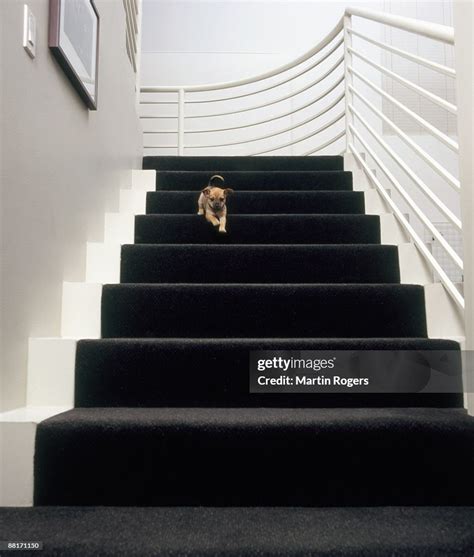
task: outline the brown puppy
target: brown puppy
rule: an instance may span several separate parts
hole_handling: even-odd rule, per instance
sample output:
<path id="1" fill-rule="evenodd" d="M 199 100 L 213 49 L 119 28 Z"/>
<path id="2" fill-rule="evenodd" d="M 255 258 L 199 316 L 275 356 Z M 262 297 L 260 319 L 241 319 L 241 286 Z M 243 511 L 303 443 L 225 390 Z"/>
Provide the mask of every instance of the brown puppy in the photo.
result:
<path id="1" fill-rule="evenodd" d="M 198 202 L 198 214 L 205 216 L 206 220 L 214 226 L 219 226 L 219 233 L 226 233 L 226 218 L 227 214 L 226 201 L 227 195 L 233 193 L 233 189 L 218 187 L 224 185 L 224 179 L 218 175 L 214 175 L 210 179 L 208 184 L 201 192 Z"/>

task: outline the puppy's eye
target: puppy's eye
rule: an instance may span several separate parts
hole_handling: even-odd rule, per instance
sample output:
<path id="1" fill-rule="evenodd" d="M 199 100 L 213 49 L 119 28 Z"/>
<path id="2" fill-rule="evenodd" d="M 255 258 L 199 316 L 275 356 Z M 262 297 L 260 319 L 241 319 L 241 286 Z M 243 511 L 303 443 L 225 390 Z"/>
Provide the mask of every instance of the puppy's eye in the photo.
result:
<path id="1" fill-rule="evenodd" d="M 221 200 L 219 201 L 224 201 L 224 198 L 222 197 L 218 198 Z"/>
<path id="2" fill-rule="evenodd" d="M 213 197 L 209 198 L 212 200 L 210 201 L 214 201 L 215 198 Z"/>

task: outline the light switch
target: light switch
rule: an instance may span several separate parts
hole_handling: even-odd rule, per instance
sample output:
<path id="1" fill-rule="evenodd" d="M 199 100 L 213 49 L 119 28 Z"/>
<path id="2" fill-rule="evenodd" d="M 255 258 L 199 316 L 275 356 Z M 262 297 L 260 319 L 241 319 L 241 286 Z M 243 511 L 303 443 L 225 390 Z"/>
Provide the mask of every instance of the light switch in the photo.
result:
<path id="1" fill-rule="evenodd" d="M 23 42 L 23 46 L 26 51 L 31 58 L 35 58 L 36 50 L 36 19 L 29 7 L 25 3 L 24 8 L 24 19 Z"/>

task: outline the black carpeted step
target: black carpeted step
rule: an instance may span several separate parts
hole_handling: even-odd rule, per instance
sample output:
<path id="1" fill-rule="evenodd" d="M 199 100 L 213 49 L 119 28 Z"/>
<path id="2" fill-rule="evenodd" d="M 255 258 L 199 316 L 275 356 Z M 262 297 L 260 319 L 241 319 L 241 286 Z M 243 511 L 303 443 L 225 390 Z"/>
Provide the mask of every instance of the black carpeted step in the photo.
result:
<path id="1" fill-rule="evenodd" d="M 313 157 L 297 156 L 262 156 L 258 157 L 240 156 L 148 156 L 143 159 L 143 169 L 166 170 L 202 170 L 207 171 L 211 169 L 226 170 L 284 170 L 288 171 L 303 170 L 343 170 L 344 163 L 342 156 L 317 156 Z"/>
<path id="2" fill-rule="evenodd" d="M 416 507 L 302 508 L 254 507 L 240 508 L 184 507 L 180 508 L 160 507 L 54 507 L 14 508 L 0 509 L 0 536 L 2 540 L 42 540 L 45 548 L 38 553 L 43 557 L 162 557 L 179 556 L 208 557 L 212 556 L 235 557 L 251 557 L 277 555 L 332 557 L 454 557 L 471 556 L 474 551 L 474 507 Z M 12 554 L 30 556 L 36 552 L 15 550 Z"/>
<path id="3" fill-rule="evenodd" d="M 36 437 L 34 501 L 36 505 L 125 505 L 300 506 L 449 505 L 474 505 L 474 490 L 471 473 L 474 466 L 474 420 L 461 409 L 280 409 L 260 408 L 246 409 L 194 408 L 79 408 L 53 417 L 38 424 Z"/>
<path id="4" fill-rule="evenodd" d="M 364 192 L 291 191 L 241 191 L 227 198 L 228 215 L 237 214 L 364 214 Z M 147 193 L 146 214 L 195 214 L 197 210 L 197 202 L 200 192 L 186 191 L 159 191 Z"/>
<path id="5" fill-rule="evenodd" d="M 414 406 L 463 407 L 463 401 L 459 345 L 453 341 L 424 339 L 186 339 L 108 339 L 80 341 L 77 347 L 75 381 L 75 407 L 135 406 L 148 407 L 166 406 L 171 407 L 356 407 L 391 407 Z M 404 351 L 396 354 L 396 362 L 390 357 L 379 365 L 378 376 L 385 385 L 404 385 L 411 393 L 351 393 L 349 388 L 346 393 L 331 394 L 327 393 L 249 393 L 249 352 L 269 350 L 283 356 L 282 351 L 292 351 L 292 356 L 301 357 L 300 350 L 323 351 L 351 351 L 367 350 L 374 351 Z M 451 393 L 447 388 L 441 393 L 417 393 L 425 385 L 430 367 L 447 380 L 444 384 L 451 386 Z M 429 367 L 420 365 L 430 353 Z M 361 368 L 360 376 L 367 377 L 367 368 Z M 417 365 L 411 365 L 416 352 Z"/>
<path id="6" fill-rule="evenodd" d="M 195 215 L 138 215 L 135 220 L 135 243 L 167 243 L 171 244 L 190 243 L 276 244 L 380 244 L 380 216 L 370 215 L 229 215 L 227 222 L 227 234 L 219 233 L 203 216 Z"/>
<path id="7" fill-rule="evenodd" d="M 164 282 L 201 283 L 391 283 L 400 283 L 398 252 L 397 246 L 379 245 L 218 245 L 203 244 L 161 245 L 148 244 L 135 245 L 122 245 L 121 260 L 121 283 L 160 283 Z"/>
<path id="8" fill-rule="evenodd" d="M 104 285 L 102 296 L 102 337 L 142 338 L 157 337 L 225 338 L 230 337 L 263 338 L 308 337 L 340 338 L 399 337 L 423 337 L 427 335 L 423 287 L 408 285 L 312 285 L 290 284 L 286 285 L 198 284 L 172 284 L 130 285 Z"/>
<path id="9" fill-rule="evenodd" d="M 289 172 L 272 170 L 264 171 L 209 171 L 161 171 L 156 173 L 156 190 L 187 191 L 200 191 L 207 185 L 210 177 L 217 173 L 223 176 L 226 182 L 226 187 L 233 188 L 236 192 L 243 191 L 271 191 L 278 190 L 305 191 L 309 190 L 324 191 L 352 191 L 352 173 L 343 171 L 297 171 Z"/>

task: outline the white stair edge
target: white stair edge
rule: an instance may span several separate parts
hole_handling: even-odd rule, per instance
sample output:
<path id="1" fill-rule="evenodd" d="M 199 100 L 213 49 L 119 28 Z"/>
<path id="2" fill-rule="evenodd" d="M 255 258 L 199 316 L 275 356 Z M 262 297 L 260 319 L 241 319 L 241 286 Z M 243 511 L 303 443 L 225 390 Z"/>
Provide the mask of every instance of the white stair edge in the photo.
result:
<path id="1" fill-rule="evenodd" d="M 71 409 L 71 406 L 46 406 L 36 407 L 28 406 L 5 412 L 0 414 L 0 438 L 2 446 L 0 453 L 0 506 L 33 506 L 33 489 L 35 440 L 37 424 L 50 417 Z"/>

